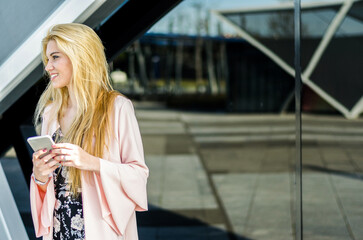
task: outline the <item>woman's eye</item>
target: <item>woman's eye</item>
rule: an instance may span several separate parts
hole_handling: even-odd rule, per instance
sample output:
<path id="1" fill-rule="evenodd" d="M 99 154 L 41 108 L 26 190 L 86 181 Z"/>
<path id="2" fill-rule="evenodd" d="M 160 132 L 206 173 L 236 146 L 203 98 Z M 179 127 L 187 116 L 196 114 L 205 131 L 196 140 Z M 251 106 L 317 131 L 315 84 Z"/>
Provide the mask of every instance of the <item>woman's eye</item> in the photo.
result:
<path id="1" fill-rule="evenodd" d="M 55 59 L 59 58 L 59 56 L 55 55 L 53 55 L 52 58 Z"/>

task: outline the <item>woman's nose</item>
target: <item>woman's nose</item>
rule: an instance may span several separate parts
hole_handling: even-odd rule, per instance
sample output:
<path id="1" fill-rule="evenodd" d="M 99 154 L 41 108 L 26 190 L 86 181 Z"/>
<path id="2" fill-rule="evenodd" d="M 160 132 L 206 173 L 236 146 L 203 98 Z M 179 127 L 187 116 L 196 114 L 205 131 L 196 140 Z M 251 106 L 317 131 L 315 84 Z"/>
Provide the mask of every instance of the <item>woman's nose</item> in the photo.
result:
<path id="1" fill-rule="evenodd" d="M 49 72 L 50 71 L 54 68 L 51 62 L 52 61 L 48 61 L 47 66 L 46 64 L 45 70 Z"/>

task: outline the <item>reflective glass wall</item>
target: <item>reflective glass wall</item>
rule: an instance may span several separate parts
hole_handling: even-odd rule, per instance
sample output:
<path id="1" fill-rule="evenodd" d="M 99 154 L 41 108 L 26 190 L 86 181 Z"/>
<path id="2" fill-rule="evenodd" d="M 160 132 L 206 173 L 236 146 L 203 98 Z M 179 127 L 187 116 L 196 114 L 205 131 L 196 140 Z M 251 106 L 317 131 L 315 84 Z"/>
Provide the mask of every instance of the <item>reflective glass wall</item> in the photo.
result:
<path id="1" fill-rule="evenodd" d="M 149 32 L 136 41 L 112 63 L 112 77 L 115 87 L 133 100 L 144 143 L 146 162 L 150 169 L 150 177 L 148 183 L 149 212 L 138 214 L 140 239 L 294 239 L 295 223 L 294 163 L 295 159 L 295 119 L 293 95 L 294 79 L 291 73 L 293 58 L 293 12 L 265 10 L 263 1 L 191 1 L 184 1 L 152 27 Z M 287 62 L 283 68 L 270 56 L 272 51 L 275 59 L 277 53 L 283 54 L 283 60 Z"/>
<path id="2" fill-rule="evenodd" d="M 363 58 L 362 50 L 363 38 L 363 1 L 343 1 L 319 6 L 315 6 L 306 1 L 302 1 L 303 5 L 302 12 L 302 70 L 304 85 L 302 92 L 302 111 L 303 143 L 302 148 L 303 170 L 303 193 L 304 239 L 362 239 L 363 210 L 362 153 L 362 137 L 363 121 L 361 117 L 363 84 L 361 73 Z"/>
<path id="3" fill-rule="evenodd" d="M 114 61 L 112 74 L 115 86 L 134 100 L 144 142 L 147 162 L 151 171 L 148 188 L 150 211 L 139 215 L 140 233 L 153 239 L 296 239 L 297 197 L 295 162 L 297 150 L 295 145 L 294 38 L 293 1 L 184 1 Z M 363 222 L 362 143 L 363 122 L 361 117 L 363 84 L 360 73 L 363 62 L 362 52 L 363 6 L 362 1 L 303 1 L 301 11 L 302 126 L 302 175 L 303 239 L 362 239 L 363 234 L 361 226 Z"/>

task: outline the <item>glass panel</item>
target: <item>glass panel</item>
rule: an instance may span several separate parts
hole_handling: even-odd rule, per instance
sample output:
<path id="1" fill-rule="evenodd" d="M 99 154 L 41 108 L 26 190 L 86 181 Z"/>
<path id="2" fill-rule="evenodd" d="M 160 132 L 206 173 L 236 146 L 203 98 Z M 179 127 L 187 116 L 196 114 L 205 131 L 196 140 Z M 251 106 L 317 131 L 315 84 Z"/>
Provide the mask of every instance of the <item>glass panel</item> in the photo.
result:
<path id="1" fill-rule="evenodd" d="M 360 76 L 361 70 L 361 66 L 363 66 L 363 50 L 361 46 L 363 39 L 363 19 L 356 18 L 352 17 L 357 9 L 362 9 L 362 3 L 356 3 L 348 13 L 348 16 L 345 17 L 334 36 L 333 40 L 329 44 L 323 53 L 321 58 L 311 76 L 311 80 L 315 83 L 346 108 L 350 111 L 362 97 L 363 87 L 363 83 Z"/>
<path id="2" fill-rule="evenodd" d="M 363 239 L 363 232 L 361 226 L 363 219 L 363 197 L 362 166 L 363 158 L 361 146 L 363 142 L 362 134 L 363 120 L 360 116 L 363 109 L 360 105 L 363 89 L 362 81 L 359 77 L 363 60 L 363 53 L 360 47 L 363 43 L 363 24 L 361 16 L 362 2 L 356 2 L 351 8 L 325 49 L 323 49 L 322 54 L 312 72 L 310 79 L 314 84 L 309 84 L 311 88 L 304 86 L 303 93 L 303 146 L 302 150 L 303 158 L 303 187 L 304 239 Z"/>
<path id="3" fill-rule="evenodd" d="M 153 239 L 293 239 L 295 217 L 294 206 L 294 170 L 295 118 L 291 96 L 294 86 L 294 79 L 276 63 L 240 36 L 234 31 L 230 24 L 220 19 L 208 10 L 231 7 L 244 9 L 254 1 L 202 1 L 184 1 L 168 15 L 160 20 L 150 31 L 135 42 L 112 63 L 113 70 L 111 74 L 116 88 L 133 100 L 144 143 L 146 162 L 150 169 L 148 188 L 150 211 L 138 215 L 140 238 Z M 293 42 L 290 35 L 289 41 L 285 43 L 287 49 L 293 49 Z M 284 54 L 293 59 L 293 50 Z M 279 18 L 275 22 L 281 26 L 283 20 Z"/>
<path id="4" fill-rule="evenodd" d="M 265 46 L 292 67 L 294 66 L 294 55 L 290 53 L 294 52 L 293 38 L 294 36 L 294 21 L 293 10 L 291 7 L 287 8 L 278 7 L 270 8 L 251 9 L 250 11 L 246 10 L 241 12 L 228 12 L 224 13 L 224 16 Z M 302 21 L 301 30 L 302 38 L 302 42 L 301 46 L 304 56 L 302 56 L 301 63 L 302 68 L 306 67 L 321 38 L 335 15 L 338 8 L 334 5 L 329 7 L 322 8 L 314 5 L 302 9 L 301 17 Z"/>

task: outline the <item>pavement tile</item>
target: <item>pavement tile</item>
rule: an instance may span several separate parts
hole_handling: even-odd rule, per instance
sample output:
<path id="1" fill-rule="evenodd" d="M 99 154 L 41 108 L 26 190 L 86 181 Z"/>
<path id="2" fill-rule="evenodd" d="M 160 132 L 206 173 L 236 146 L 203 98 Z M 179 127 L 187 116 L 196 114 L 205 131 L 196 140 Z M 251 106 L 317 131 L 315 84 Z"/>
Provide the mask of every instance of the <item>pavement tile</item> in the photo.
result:
<path id="1" fill-rule="evenodd" d="M 202 209 L 206 207 L 217 207 L 217 205 L 208 182 L 205 170 L 204 170 L 197 155 L 175 155 L 153 156 L 150 155 L 146 157 L 150 172 L 154 172 L 154 174 L 150 174 L 148 188 L 148 192 L 153 192 L 152 198 L 149 198 L 150 203 L 167 209 Z M 152 202 L 152 200 L 156 200 L 156 202 Z"/>
<path id="2" fill-rule="evenodd" d="M 179 134 L 185 134 L 186 130 L 184 124 L 180 122 L 176 121 L 149 121 L 143 120 L 145 121 L 139 121 L 140 132 L 141 132 L 143 136 L 146 135 L 160 135 Z"/>

